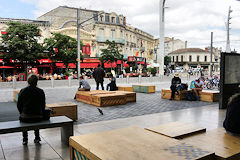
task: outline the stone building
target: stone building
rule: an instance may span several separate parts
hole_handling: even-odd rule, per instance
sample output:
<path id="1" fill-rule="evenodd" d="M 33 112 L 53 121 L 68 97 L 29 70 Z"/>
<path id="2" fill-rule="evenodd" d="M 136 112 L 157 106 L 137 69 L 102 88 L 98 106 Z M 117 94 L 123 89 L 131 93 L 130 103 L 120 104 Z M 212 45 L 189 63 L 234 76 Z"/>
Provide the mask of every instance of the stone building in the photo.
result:
<path id="1" fill-rule="evenodd" d="M 141 30 L 126 24 L 126 18 L 122 15 L 117 15 L 115 12 L 109 13 L 102 11 L 97 11 L 85 9 L 81 9 L 80 14 L 80 23 L 82 23 L 80 33 L 80 37 L 84 44 L 91 49 L 90 57 L 99 57 L 101 54 L 101 49 L 106 48 L 106 40 L 115 41 L 120 48 L 126 60 L 129 56 L 146 57 L 148 62 L 153 59 L 154 43 L 154 37 L 151 35 Z M 43 21 L 48 21 L 50 24 L 50 29 L 52 33 L 57 32 L 65 34 L 76 38 L 77 34 L 76 22 L 77 18 L 77 8 L 75 8 L 64 6 L 60 6 L 37 18 L 38 20 Z"/>
<path id="2" fill-rule="evenodd" d="M 184 49 L 179 49 L 168 54 L 171 56 L 172 64 L 176 66 L 181 67 L 186 70 L 187 70 L 190 68 L 197 68 L 210 69 L 210 53 L 208 50 L 204 50 L 199 48 L 188 48 Z M 215 62 L 218 62 L 213 57 L 212 62 L 218 64 Z"/>

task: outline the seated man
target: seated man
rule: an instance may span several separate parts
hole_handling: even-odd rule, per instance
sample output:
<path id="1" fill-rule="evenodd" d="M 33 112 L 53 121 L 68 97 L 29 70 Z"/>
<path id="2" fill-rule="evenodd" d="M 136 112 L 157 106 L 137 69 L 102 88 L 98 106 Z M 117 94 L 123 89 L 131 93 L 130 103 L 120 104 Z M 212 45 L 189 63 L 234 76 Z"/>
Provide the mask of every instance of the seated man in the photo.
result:
<path id="1" fill-rule="evenodd" d="M 21 122 L 32 123 L 42 121 L 44 117 L 45 103 L 45 94 L 43 90 L 37 87 L 38 78 L 36 75 L 32 74 L 30 74 L 27 81 L 29 85 L 28 87 L 21 89 L 20 93 L 19 94 L 17 105 L 18 110 L 20 114 L 20 116 L 19 118 Z M 28 133 L 27 131 L 23 131 L 23 145 L 27 145 L 28 141 Z M 39 133 L 39 129 L 36 129 L 35 132 L 35 136 L 34 143 L 39 143 L 39 141 L 41 141 Z"/>
<path id="2" fill-rule="evenodd" d="M 229 134 L 237 136 L 240 136 L 240 104 L 240 93 L 236 93 L 238 94 L 233 95 L 229 100 L 227 107 L 226 117 L 223 124 L 224 127 Z"/>
<path id="3" fill-rule="evenodd" d="M 199 101 L 200 100 L 199 91 L 202 91 L 203 87 L 203 82 L 199 79 L 201 78 L 197 78 L 194 83 L 194 86 L 196 87 L 192 88 L 192 89 L 196 97 L 196 100 Z"/>
<path id="4" fill-rule="evenodd" d="M 106 87 L 108 92 L 109 87 L 110 89 L 110 91 L 116 91 L 117 89 L 116 83 L 116 79 L 117 78 L 113 77 L 113 74 L 110 74 L 109 77 L 110 83 L 106 84 L 108 85 Z"/>
<path id="5" fill-rule="evenodd" d="M 80 76 L 79 80 L 80 78 L 80 81 L 78 91 L 90 91 L 91 88 L 89 84 L 86 80 L 84 80 L 83 76 Z M 82 87 L 82 88 L 81 89 L 81 87 Z"/>
<path id="6" fill-rule="evenodd" d="M 178 84 L 179 86 L 181 83 L 181 79 L 179 78 L 179 74 L 177 73 L 175 73 L 174 77 L 172 79 L 170 88 L 172 93 L 171 92 L 171 96 L 170 100 L 174 100 L 175 94 L 177 91 Z"/>

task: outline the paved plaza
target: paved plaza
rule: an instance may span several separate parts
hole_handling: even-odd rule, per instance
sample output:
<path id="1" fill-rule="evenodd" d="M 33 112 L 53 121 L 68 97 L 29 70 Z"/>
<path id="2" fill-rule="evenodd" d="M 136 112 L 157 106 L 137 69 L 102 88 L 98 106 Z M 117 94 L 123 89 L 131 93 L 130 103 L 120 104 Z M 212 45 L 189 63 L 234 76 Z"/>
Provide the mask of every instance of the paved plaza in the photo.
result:
<path id="1" fill-rule="evenodd" d="M 130 127 L 130 126 L 147 127 L 174 121 L 179 121 L 190 122 L 211 129 L 221 126 L 225 115 L 225 110 L 218 110 L 218 103 L 212 103 L 196 101 L 172 101 L 164 99 L 161 99 L 161 88 L 169 88 L 170 84 L 169 78 L 158 82 L 144 82 L 156 85 L 156 93 L 152 94 L 137 93 L 137 102 L 129 103 L 125 105 L 121 105 L 102 108 L 104 115 L 100 114 L 95 106 L 94 106 L 73 100 L 75 94 L 77 89 L 77 83 L 73 84 L 69 87 L 68 85 L 58 85 L 53 88 L 50 86 L 42 87 L 45 91 L 47 103 L 66 102 L 74 102 L 78 104 L 78 121 L 74 122 L 74 135 L 86 134 L 121 128 Z M 22 145 L 22 133 L 16 133 L 0 135 L 0 160 L 69 160 L 69 147 L 61 143 L 60 128 L 55 128 L 53 129 L 44 129 L 40 131 L 42 141 L 41 144 L 37 145 L 33 143 L 34 136 L 32 131 L 29 132 L 29 143 L 26 147 Z M 13 88 L 2 88 L 0 91 L 0 121 L 10 121 L 19 119 L 15 101 L 13 103 Z M 95 88 L 94 82 L 91 82 L 93 88 Z M 126 85 L 125 80 L 121 84 Z M 187 79 L 184 80 L 186 83 Z"/>

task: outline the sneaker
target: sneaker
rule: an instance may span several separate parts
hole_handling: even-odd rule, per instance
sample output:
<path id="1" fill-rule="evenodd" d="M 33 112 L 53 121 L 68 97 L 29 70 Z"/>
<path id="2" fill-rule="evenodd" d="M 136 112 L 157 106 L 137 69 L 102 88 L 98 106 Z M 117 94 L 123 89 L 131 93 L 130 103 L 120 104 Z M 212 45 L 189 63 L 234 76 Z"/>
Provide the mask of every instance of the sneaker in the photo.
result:
<path id="1" fill-rule="evenodd" d="M 34 143 L 40 143 L 41 139 L 34 139 Z"/>
<path id="2" fill-rule="evenodd" d="M 29 144 L 28 143 L 28 141 L 27 140 L 23 140 L 22 144 L 25 145 Z"/>

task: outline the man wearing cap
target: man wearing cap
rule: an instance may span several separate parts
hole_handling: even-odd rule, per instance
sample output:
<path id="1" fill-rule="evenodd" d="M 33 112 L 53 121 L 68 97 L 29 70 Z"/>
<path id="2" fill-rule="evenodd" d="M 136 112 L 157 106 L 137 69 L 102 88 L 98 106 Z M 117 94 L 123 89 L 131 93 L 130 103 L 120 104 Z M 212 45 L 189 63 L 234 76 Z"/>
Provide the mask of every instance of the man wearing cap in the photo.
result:
<path id="1" fill-rule="evenodd" d="M 192 89 L 196 97 L 197 101 L 201 100 L 200 99 L 199 92 L 202 91 L 203 87 L 203 82 L 199 79 L 201 78 L 196 78 L 194 85 L 195 87 Z"/>
<path id="2" fill-rule="evenodd" d="M 177 89 L 178 85 L 182 84 L 181 83 L 181 79 L 179 78 L 179 74 L 177 73 L 175 73 L 174 77 L 172 79 L 171 83 L 171 87 L 170 88 L 172 93 L 171 94 L 171 99 L 169 100 L 174 100 L 175 94 L 176 91 L 177 93 Z"/>

